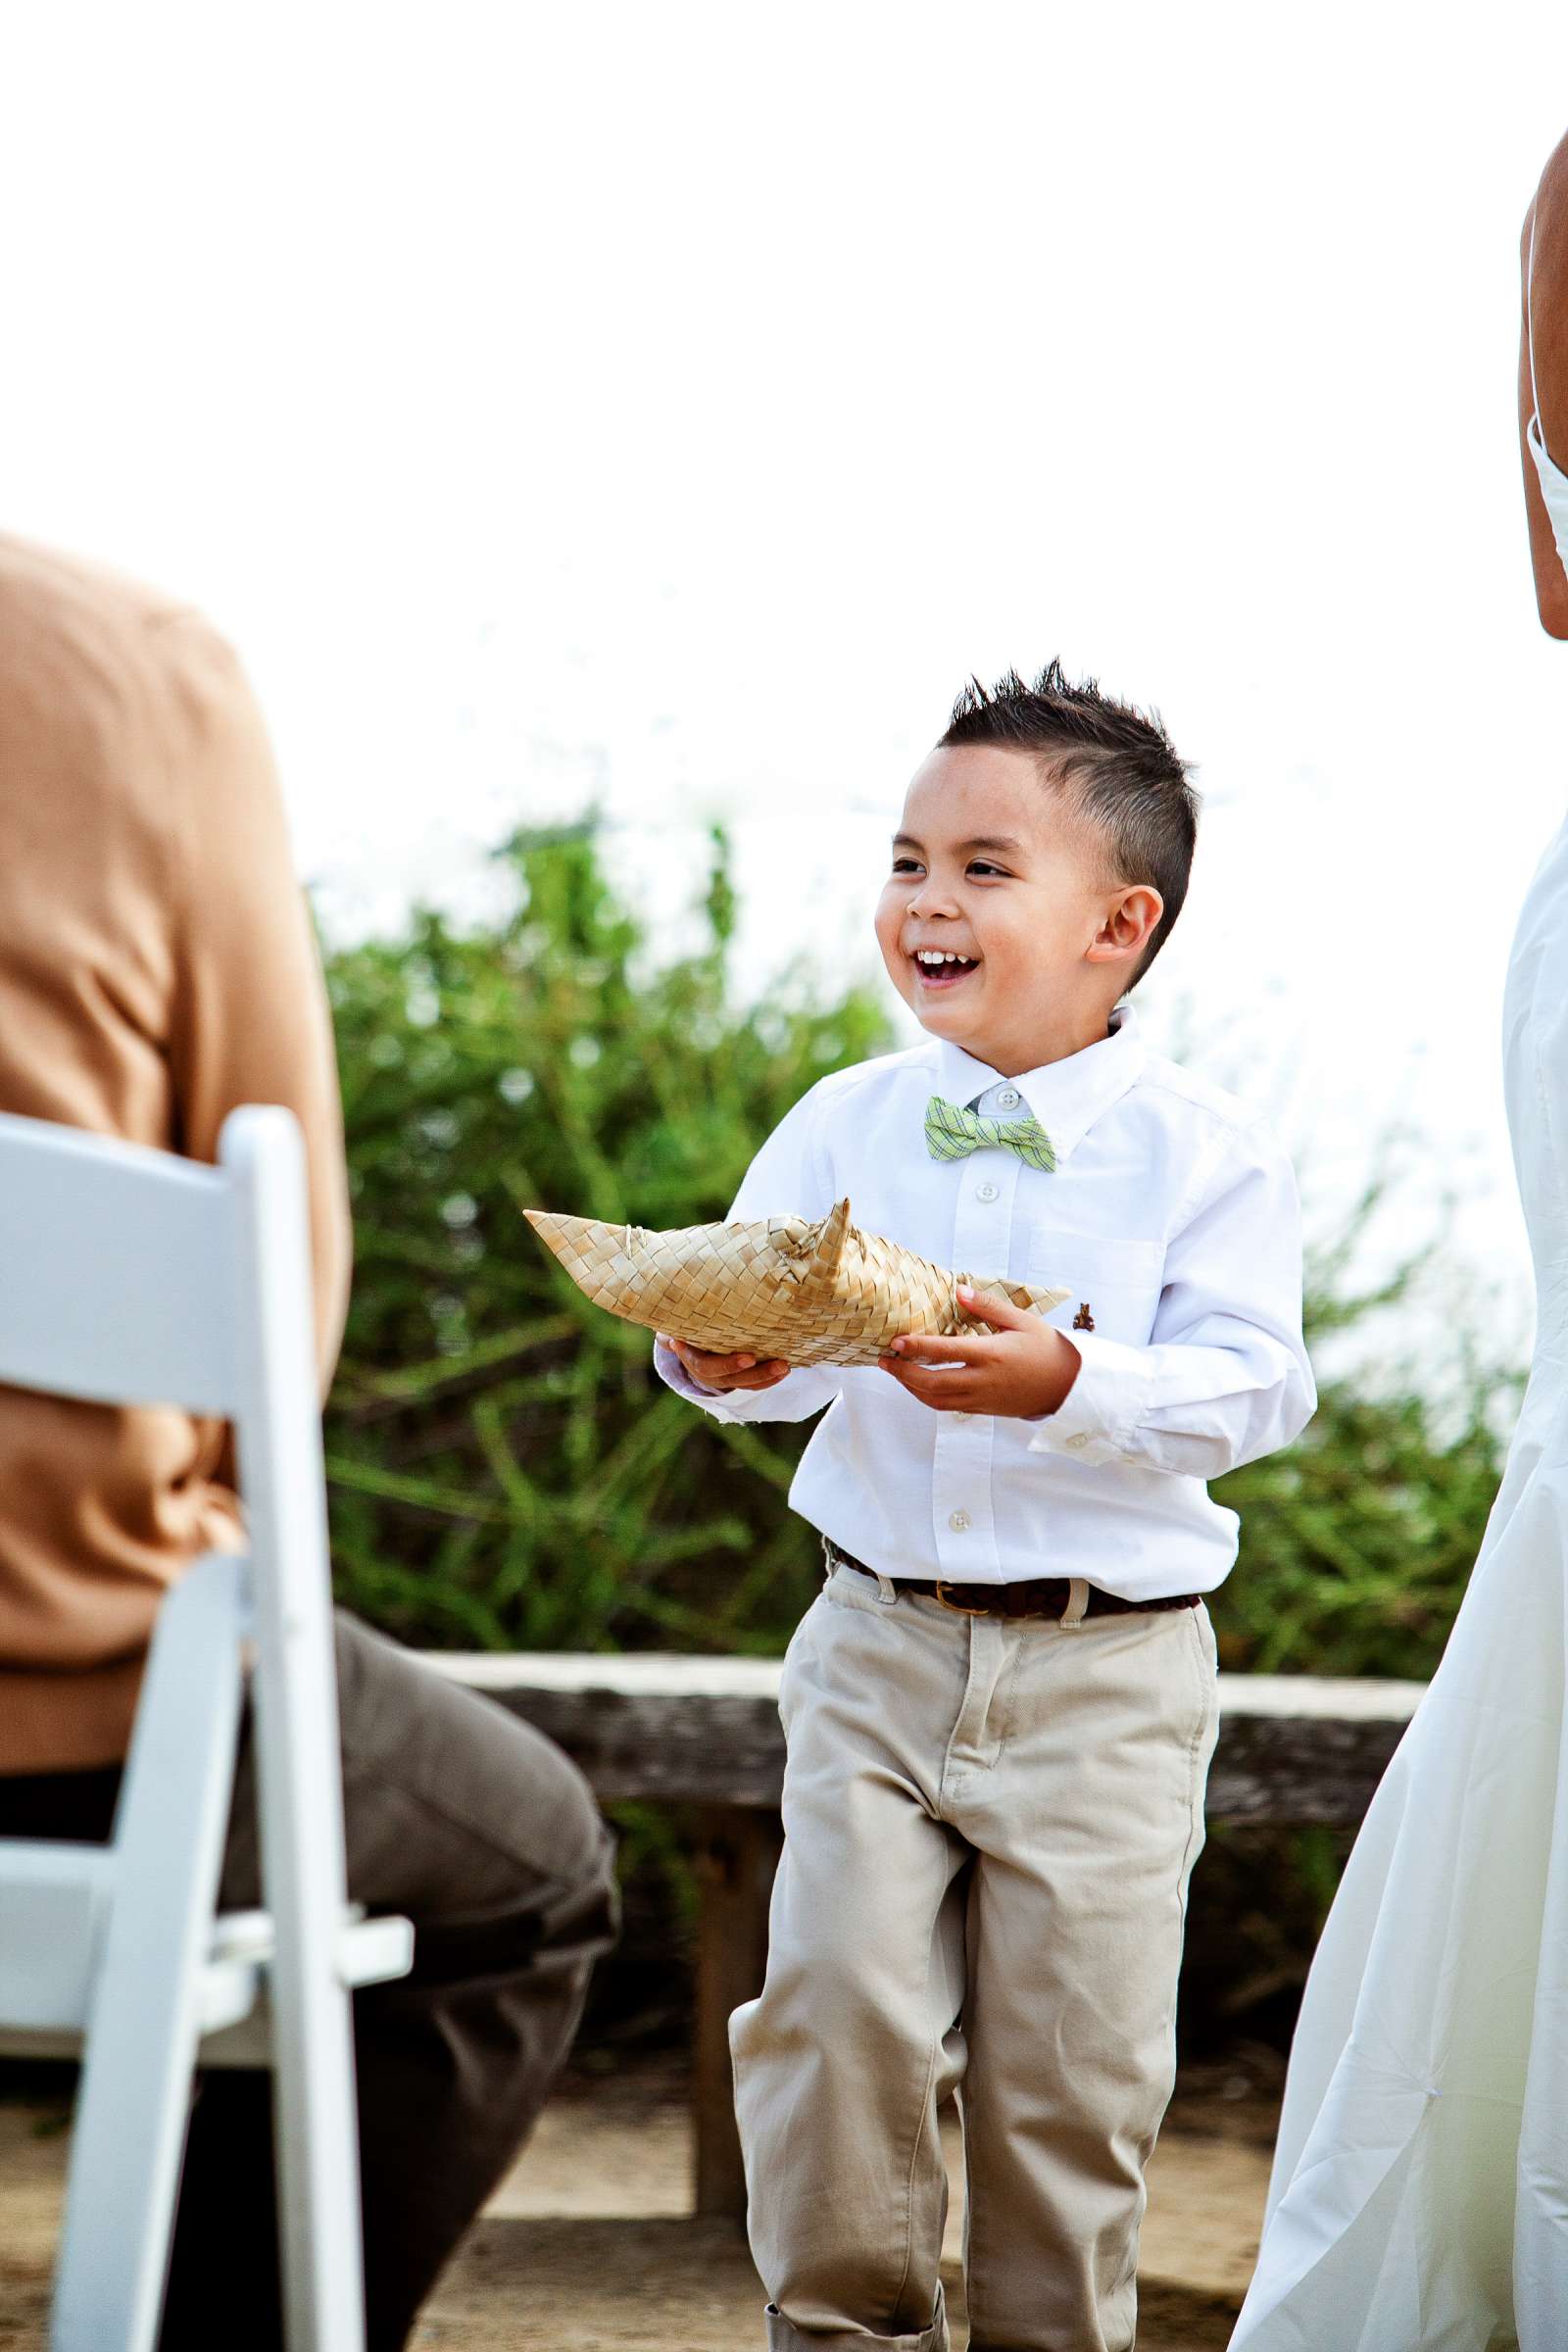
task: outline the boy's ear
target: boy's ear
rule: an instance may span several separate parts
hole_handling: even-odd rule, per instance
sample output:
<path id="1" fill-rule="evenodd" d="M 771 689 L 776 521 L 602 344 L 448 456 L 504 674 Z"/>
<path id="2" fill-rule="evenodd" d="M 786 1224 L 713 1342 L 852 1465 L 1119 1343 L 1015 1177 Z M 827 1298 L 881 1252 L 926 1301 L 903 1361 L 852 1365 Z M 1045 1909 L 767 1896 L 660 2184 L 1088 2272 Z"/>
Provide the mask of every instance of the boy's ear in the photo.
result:
<path id="1" fill-rule="evenodd" d="M 1163 914 L 1163 901 L 1159 892 L 1151 885 L 1137 885 L 1126 890 L 1111 906 L 1087 954 L 1091 961 L 1122 960 L 1142 954 Z"/>

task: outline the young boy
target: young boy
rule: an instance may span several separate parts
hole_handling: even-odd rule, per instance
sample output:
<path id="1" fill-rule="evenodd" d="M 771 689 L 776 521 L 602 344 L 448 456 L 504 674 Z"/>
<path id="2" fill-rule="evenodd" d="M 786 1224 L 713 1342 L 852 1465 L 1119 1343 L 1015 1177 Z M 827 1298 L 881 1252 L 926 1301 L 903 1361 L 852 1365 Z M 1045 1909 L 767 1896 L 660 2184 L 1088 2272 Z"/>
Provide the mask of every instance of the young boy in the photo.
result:
<path id="1" fill-rule="evenodd" d="M 721 1419 L 800 1419 L 829 1406 L 800 1464 L 790 1501 L 822 1532 L 829 1579 L 790 1643 L 782 1675 L 785 1849 L 774 1896 L 765 1987 L 730 2027 L 755 2255 L 768 2292 L 769 2345 L 831 2352 L 947 2352 L 939 2263 L 946 2200 L 937 2109 L 960 2087 L 968 2190 L 965 2259 L 973 2352 L 1128 2352 L 1145 2171 L 1173 2083 L 1176 1977 L 1216 1717 L 1214 1642 L 1204 1600 L 1234 1563 L 1238 1520 L 1208 1498 L 1204 1481 L 1291 1442 L 1316 1405 L 1300 1330 L 1299 1208 L 1291 1166 L 1265 1124 L 1230 1095 L 1148 1052 L 1122 999 L 1152 961 L 1184 903 L 1198 800 L 1161 726 L 1052 666 L 1034 682 L 970 688 L 909 788 L 875 923 L 885 965 L 929 1041 L 828 1076 L 803 1097 L 756 1157 L 729 1215 L 821 1214 L 847 1193 L 856 1221 L 961 1272 L 1071 1287 L 1071 1301 L 1047 1318 L 977 1299 L 985 1336 L 900 1340 L 878 1368 L 794 1368 L 658 1339 L 662 1377 Z"/>

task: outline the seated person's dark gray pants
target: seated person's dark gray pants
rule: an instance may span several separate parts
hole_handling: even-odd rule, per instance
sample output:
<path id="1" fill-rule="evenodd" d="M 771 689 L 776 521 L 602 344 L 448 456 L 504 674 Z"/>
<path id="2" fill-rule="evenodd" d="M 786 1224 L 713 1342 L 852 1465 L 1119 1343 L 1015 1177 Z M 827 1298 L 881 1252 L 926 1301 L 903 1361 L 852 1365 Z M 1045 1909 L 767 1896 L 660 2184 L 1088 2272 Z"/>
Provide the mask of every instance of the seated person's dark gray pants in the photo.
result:
<path id="1" fill-rule="evenodd" d="M 416 1924 L 414 1972 L 399 1982 L 360 1989 L 355 2004 L 369 2352 L 398 2352 L 438 2272 L 526 2136 L 577 2026 L 593 1958 L 612 1941 L 616 1923 L 612 1841 L 581 1775 L 550 1740 L 340 1612 L 337 1644 L 349 1896 L 373 1912 L 402 1912 Z M 217 2070 L 204 2077 L 192 2109 L 160 2352 L 263 2352 L 282 2344 L 269 2076 Z M 0 1778 L 0 1835 L 103 1839 L 109 1835 L 120 1773 L 112 1770 Z M 260 1901 L 251 1749 L 246 1720 L 220 1899 L 226 1909 Z"/>

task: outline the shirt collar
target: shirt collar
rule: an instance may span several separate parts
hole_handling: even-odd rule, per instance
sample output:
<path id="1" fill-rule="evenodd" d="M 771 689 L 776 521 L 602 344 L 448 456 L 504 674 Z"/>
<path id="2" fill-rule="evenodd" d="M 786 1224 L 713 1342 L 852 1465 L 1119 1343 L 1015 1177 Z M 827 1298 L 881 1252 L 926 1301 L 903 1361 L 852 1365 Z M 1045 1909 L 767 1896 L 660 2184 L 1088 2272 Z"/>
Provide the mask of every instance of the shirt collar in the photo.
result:
<path id="1" fill-rule="evenodd" d="M 937 1041 L 938 1092 L 957 1105 L 967 1104 L 984 1092 L 1005 1083 L 1014 1086 L 1049 1135 L 1058 1161 L 1065 1159 L 1097 1120 L 1136 1083 L 1148 1054 L 1132 1007 L 1123 1004 L 1111 1013 L 1107 1037 L 1072 1054 L 1006 1079 L 1001 1073 L 945 1039 Z"/>

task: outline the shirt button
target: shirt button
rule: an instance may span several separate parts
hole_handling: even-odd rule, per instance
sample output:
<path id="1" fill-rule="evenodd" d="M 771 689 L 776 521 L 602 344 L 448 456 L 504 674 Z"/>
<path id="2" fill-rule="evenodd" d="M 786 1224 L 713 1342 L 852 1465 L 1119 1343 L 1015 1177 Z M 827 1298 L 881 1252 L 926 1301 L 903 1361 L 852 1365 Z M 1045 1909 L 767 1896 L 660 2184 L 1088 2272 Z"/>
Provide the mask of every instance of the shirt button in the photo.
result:
<path id="1" fill-rule="evenodd" d="M 1069 1436 L 1065 1442 L 1066 1446 L 1070 1449 L 1082 1449 L 1089 1442 L 1087 1433 L 1080 1432 Z"/>
<path id="2" fill-rule="evenodd" d="M 955 1532 L 965 1532 L 970 1526 L 969 1514 L 965 1511 L 960 1509 L 955 1511 L 950 1515 L 949 1526 Z"/>
<path id="3" fill-rule="evenodd" d="M 999 1095 L 998 1102 L 1000 1106 L 1006 1109 L 1016 1108 L 1021 1099 L 1019 1094 L 1015 1089 L 1007 1088 Z"/>
<path id="4" fill-rule="evenodd" d="M 976 1187 L 976 1198 L 983 1202 L 991 1202 L 999 1197 L 999 1188 L 994 1182 L 986 1181 Z"/>
<path id="5" fill-rule="evenodd" d="M 950 1412 L 949 1417 L 951 1421 L 966 1421 L 970 1416 L 968 1411 L 961 1409 L 955 1409 Z"/>

